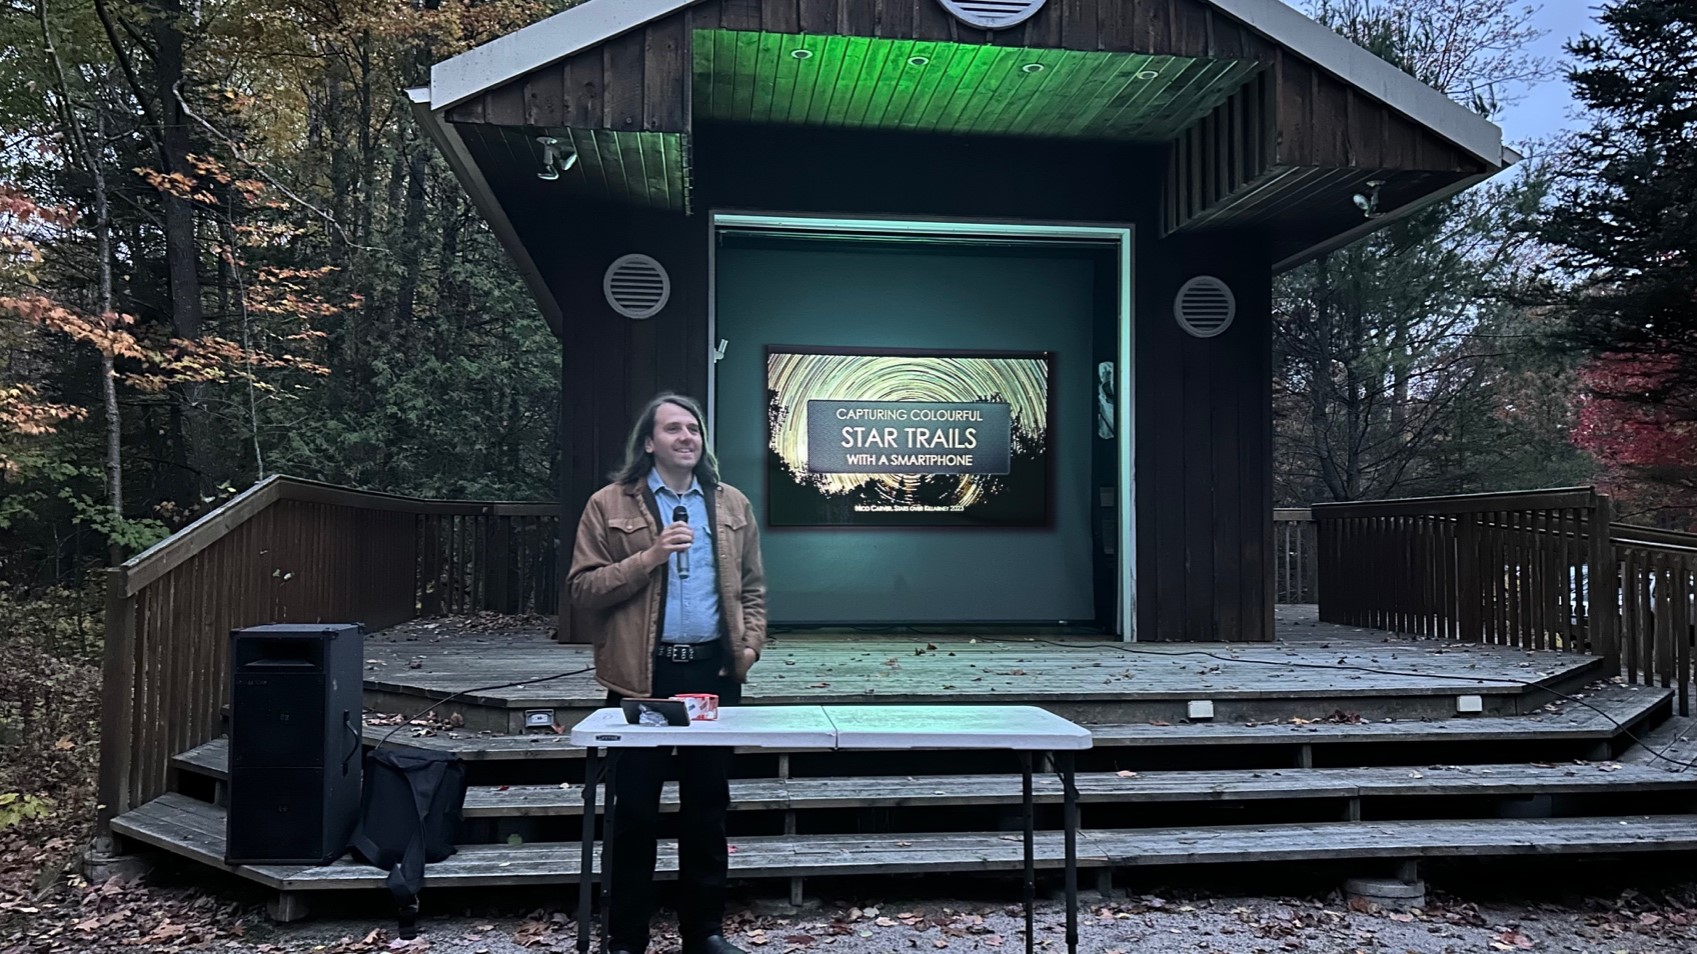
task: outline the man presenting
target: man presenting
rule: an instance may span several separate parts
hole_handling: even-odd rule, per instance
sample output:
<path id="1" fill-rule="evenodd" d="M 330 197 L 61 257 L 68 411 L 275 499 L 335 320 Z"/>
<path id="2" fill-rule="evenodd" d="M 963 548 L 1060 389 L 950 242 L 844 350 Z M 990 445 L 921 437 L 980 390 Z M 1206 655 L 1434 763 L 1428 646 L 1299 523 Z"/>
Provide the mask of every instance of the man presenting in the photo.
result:
<path id="1" fill-rule="evenodd" d="M 765 643 L 765 593 L 757 527 L 748 500 L 740 491 L 720 481 L 699 405 L 687 397 L 664 393 L 647 404 L 629 435 L 624 463 L 609 484 L 591 497 L 581 518 L 568 581 L 575 622 L 592 632 L 598 680 L 609 689 L 609 707 L 628 697 L 665 697 L 681 693 L 716 693 L 722 706 L 740 703 L 741 686 Z M 668 774 L 679 780 L 679 916 L 684 954 L 746 954 L 722 937 L 728 861 L 725 821 L 731 749 L 721 747 L 623 748 L 616 751 L 613 858 L 603 860 L 611 875 L 608 944 L 610 954 L 645 954 L 649 937 L 660 795 Z"/>

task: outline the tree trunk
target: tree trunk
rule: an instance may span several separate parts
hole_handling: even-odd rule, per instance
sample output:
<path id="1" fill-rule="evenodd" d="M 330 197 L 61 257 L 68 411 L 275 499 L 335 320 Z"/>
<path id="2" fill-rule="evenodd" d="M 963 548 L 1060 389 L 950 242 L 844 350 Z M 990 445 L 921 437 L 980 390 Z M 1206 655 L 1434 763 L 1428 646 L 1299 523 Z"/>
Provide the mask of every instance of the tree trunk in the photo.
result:
<path id="1" fill-rule="evenodd" d="M 1332 320 L 1333 304 L 1330 293 L 1330 255 L 1319 257 L 1314 265 L 1315 275 L 1310 304 L 1313 313 L 1312 332 L 1314 338 L 1309 349 L 1309 439 L 1327 492 L 1334 501 L 1348 499 L 1335 445 L 1329 438 L 1329 401 L 1334 388 L 1332 363 L 1335 352 Z"/>
<path id="2" fill-rule="evenodd" d="M 407 329 L 415 321 L 416 293 L 422 272 L 423 234 L 425 214 L 427 156 L 421 144 L 415 143 L 407 165 L 405 205 L 403 215 L 401 248 L 405 263 L 405 276 L 398 291 L 396 319 L 400 329 Z M 409 331 L 401 330 L 399 334 L 410 335 Z"/>
<path id="3" fill-rule="evenodd" d="M 372 129 L 373 116 L 371 74 L 371 37 L 368 30 L 361 34 L 357 45 L 360 74 L 358 78 L 358 123 L 357 139 L 359 152 L 359 193 L 358 244 L 368 246 L 372 243 L 374 211 L 375 146 Z"/>
<path id="4" fill-rule="evenodd" d="M 100 352 L 102 391 L 106 423 L 106 471 L 109 505 L 114 516 L 121 520 L 124 516 L 122 424 L 117 396 L 115 360 L 110 349 L 102 348 Z M 115 324 L 117 320 L 113 305 L 111 223 L 109 198 L 102 159 L 97 153 L 88 156 L 96 197 L 96 224 L 99 283 L 98 307 L 106 322 Z M 110 565 L 117 566 L 127 558 L 126 549 L 118 542 L 108 541 L 108 557 Z M 96 103 L 96 142 L 105 142 L 104 124 Z"/>
<path id="5" fill-rule="evenodd" d="M 454 321 L 456 332 L 463 331 L 464 309 L 467 293 L 461 281 L 454 277 L 454 269 L 458 258 L 460 237 L 464 219 L 464 207 L 456 201 L 454 205 L 444 216 L 442 238 L 439 253 L 437 311 L 438 321 L 444 318 Z"/>
<path id="6" fill-rule="evenodd" d="M 83 132 L 64 67 L 53 39 L 47 9 L 47 0 L 38 0 L 37 10 L 42 31 L 45 51 L 53 65 L 64 112 L 63 118 L 75 155 L 91 176 L 95 199 L 98 290 L 95 303 L 101 320 L 109 326 L 117 322 L 113 306 L 113 288 L 110 202 L 104 168 L 105 125 L 98 94 L 91 98 L 96 130 L 92 146 Z M 106 457 L 105 465 L 108 505 L 114 518 L 121 521 L 124 515 L 122 424 L 116 390 L 115 359 L 111 348 L 99 348 L 101 387 L 105 417 Z M 118 566 L 128 555 L 122 544 L 109 538 L 107 545 L 109 566 Z"/>
<path id="7" fill-rule="evenodd" d="M 186 117 L 179 101 L 185 70 L 184 53 L 185 39 L 181 24 L 185 15 L 179 0 L 154 0 L 150 28 L 154 42 L 155 92 L 161 125 L 159 140 L 161 172 L 194 176 L 187 157 L 191 149 Z M 161 190 L 173 334 L 182 339 L 195 340 L 202 335 L 203 315 L 199 274 L 199 254 L 194 210 L 188 199 Z M 172 483 L 180 504 L 195 506 L 202 491 L 200 477 L 209 470 L 203 457 L 207 448 L 203 438 L 205 385 L 173 386 L 172 432 L 172 461 L 177 470 Z"/>
<path id="8" fill-rule="evenodd" d="M 239 323 L 241 347 L 245 353 L 252 354 L 253 350 L 250 315 L 247 306 L 243 261 L 239 253 L 238 238 L 233 222 L 243 209 L 241 193 L 232 188 L 223 189 L 222 201 L 226 212 L 218 221 L 219 236 L 227 251 L 220 259 L 224 264 L 231 279 L 235 314 Z M 250 373 L 246 380 L 247 414 L 256 480 L 264 480 L 267 474 L 261 439 L 260 423 L 257 412 L 257 388 Z"/>

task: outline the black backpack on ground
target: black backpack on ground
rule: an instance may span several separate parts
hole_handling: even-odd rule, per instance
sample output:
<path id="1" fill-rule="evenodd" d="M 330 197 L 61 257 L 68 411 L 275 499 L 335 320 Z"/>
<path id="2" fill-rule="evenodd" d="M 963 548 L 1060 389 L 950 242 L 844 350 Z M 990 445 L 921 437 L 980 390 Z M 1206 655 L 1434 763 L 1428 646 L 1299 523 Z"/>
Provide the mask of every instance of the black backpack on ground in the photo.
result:
<path id="1" fill-rule="evenodd" d="M 424 880 L 424 864 L 443 860 L 455 853 L 454 841 L 466 793 L 465 767 L 457 755 L 435 751 L 379 747 L 366 756 L 360 820 L 350 846 L 360 859 L 390 872 L 385 884 L 396 900 L 399 912 L 399 937 L 407 940 L 417 935 L 418 895 Z"/>

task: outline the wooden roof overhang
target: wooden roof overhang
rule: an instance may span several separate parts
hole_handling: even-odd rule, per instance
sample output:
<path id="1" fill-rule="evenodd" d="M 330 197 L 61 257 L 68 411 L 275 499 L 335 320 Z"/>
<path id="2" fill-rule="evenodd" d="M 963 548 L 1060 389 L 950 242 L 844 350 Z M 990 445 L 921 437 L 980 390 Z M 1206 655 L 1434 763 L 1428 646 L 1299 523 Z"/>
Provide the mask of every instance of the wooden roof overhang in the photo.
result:
<path id="1" fill-rule="evenodd" d="M 559 317 L 508 211 L 586 202 L 685 213 L 693 212 L 691 143 L 698 124 L 747 123 L 797 127 L 1151 144 L 1167 148 L 1159 228 L 1162 234 L 1255 226 L 1269 236 L 1279 268 L 1290 267 L 1489 176 L 1515 159 L 1490 123 L 1275 0 L 1052 0 L 1009 30 L 980 31 L 951 16 L 937 0 L 586 0 L 579 6 L 434 66 L 430 87 L 411 91 L 414 108 L 525 273 L 555 327 Z M 538 183 L 544 134 L 576 152 L 577 168 L 554 182 Z M 1377 188 L 1378 216 L 1365 220 L 1352 197 Z"/>

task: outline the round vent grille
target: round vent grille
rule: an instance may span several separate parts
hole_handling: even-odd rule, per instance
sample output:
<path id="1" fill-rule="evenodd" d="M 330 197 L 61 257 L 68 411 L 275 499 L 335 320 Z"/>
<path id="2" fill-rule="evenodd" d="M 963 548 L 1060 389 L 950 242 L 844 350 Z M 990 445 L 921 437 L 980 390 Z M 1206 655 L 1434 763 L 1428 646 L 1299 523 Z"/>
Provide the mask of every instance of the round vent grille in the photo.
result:
<path id="1" fill-rule="evenodd" d="M 669 299 L 671 288 L 668 274 L 656 260 L 646 255 L 633 253 L 622 256 L 612 263 L 605 274 L 603 285 L 607 303 L 621 316 L 632 319 L 650 319 L 663 309 Z"/>
<path id="2" fill-rule="evenodd" d="M 1044 4 L 1046 0 L 939 0 L 942 6 L 957 18 L 970 25 L 983 29 L 996 30 L 1014 26 L 1033 16 Z"/>
<path id="3" fill-rule="evenodd" d="M 1234 320 L 1236 308 L 1235 297 L 1227 285 L 1219 279 L 1211 276 L 1197 276 L 1185 282 L 1175 298 L 1174 308 L 1176 320 L 1189 334 L 1201 338 L 1213 337 L 1225 331 Z"/>

